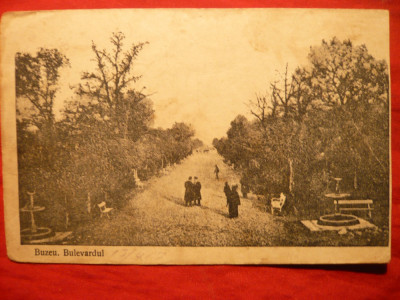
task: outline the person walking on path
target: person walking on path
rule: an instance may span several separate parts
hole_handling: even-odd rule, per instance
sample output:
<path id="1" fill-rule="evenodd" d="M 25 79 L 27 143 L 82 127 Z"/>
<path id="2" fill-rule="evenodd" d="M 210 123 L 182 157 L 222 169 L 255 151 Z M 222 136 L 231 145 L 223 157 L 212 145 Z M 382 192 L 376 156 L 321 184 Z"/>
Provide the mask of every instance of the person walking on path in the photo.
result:
<path id="1" fill-rule="evenodd" d="M 192 177 L 190 176 L 187 181 L 186 181 L 184 185 L 185 187 L 185 193 L 184 198 L 186 207 L 187 206 L 191 206 L 192 200 L 193 202 L 193 186 Z"/>
<path id="2" fill-rule="evenodd" d="M 215 165 L 214 173 L 215 173 L 217 181 L 219 179 L 218 175 L 219 173 L 219 169 L 217 165 Z"/>
<path id="3" fill-rule="evenodd" d="M 225 197 L 226 195 L 227 205 L 229 209 L 229 218 L 231 214 L 230 201 L 231 203 L 231 197 L 232 191 L 228 183 L 229 182 L 225 182 L 224 191 Z"/>
<path id="4" fill-rule="evenodd" d="M 198 181 L 196 180 L 199 178 L 195 177 L 194 178 L 194 204 L 200 206 L 201 206 L 201 204 L 200 202 L 202 198 L 201 195 L 201 183 Z"/>
<path id="5" fill-rule="evenodd" d="M 228 198 L 229 214 L 229 218 L 234 218 L 238 217 L 238 207 L 241 203 L 240 202 L 240 197 L 237 191 L 238 186 L 236 185 L 234 185 L 230 194 L 230 197 Z"/>
<path id="6" fill-rule="evenodd" d="M 228 183 L 229 182 L 225 182 L 224 191 L 224 193 L 226 197 L 227 201 L 227 205 L 230 203 L 228 203 L 229 201 L 228 200 L 230 196 L 231 192 L 231 189 Z"/>

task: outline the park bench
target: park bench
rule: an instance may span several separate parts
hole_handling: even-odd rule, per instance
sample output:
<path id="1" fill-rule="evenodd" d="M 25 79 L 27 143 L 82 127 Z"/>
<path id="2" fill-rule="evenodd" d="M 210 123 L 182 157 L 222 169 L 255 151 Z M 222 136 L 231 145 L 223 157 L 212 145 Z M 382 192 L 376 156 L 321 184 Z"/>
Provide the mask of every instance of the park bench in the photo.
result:
<path id="1" fill-rule="evenodd" d="M 139 189 L 143 189 L 144 188 L 144 184 L 141 181 L 138 176 L 136 168 L 135 170 L 134 168 L 133 172 L 135 184 L 135 186 L 139 188 Z"/>
<path id="2" fill-rule="evenodd" d="M 340 200 L 334 201 L 335 207 L 335 211 L 340 211 L 338 212 L 342 213 L 342 211 L 367 211 L 370 219 L 372 217 L 372 213 L 373 207 L 372 209 L 373 200 L 367 199 L 365 200 Z"/>
<path id="3" fill-rule="evenodd" d="M 98 206 L 100 210 L 100 216 L 101 218 L 104 214 L 105 215 L 109 218 L 110 218 L 109 216 L 110 212 L 114 209 L 112 208 L 107 208 L 106 206 L 106 202 L 104 201 L 100 203 L 99 202 Z"/>
<path id="4" fill-rule="evenodd" d="M 279 198 L 271 198 L 271 214 L 275 215 L 274 214 L 276 210 L 277 211 L 280 213 L 282 213 L 282 208 L 285 203 L 286 199 L 286 196 L 282 193 L 281 193 Z"/>

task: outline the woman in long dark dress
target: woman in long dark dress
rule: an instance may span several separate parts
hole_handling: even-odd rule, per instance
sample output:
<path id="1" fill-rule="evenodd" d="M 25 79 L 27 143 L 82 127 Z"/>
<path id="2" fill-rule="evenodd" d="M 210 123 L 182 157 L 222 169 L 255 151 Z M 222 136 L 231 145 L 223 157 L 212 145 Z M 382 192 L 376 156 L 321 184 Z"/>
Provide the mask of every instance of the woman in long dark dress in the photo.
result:
<path id="1" fill-rule="evenodd" d="M 229 203 L 229 217 L 232 218 L 236 218 L 239 216 L 239 212 L 240 198 L 239 194 L 237 191 L 238 186 L 236 185 L 235 184 L 232 188 L 232 190 Z"/>
<path id="2" fill-rule="evenodd" d="M 232 191 L 228 183 L 229 182 L 225 182 L 224 191 L 226 197 L 227 203 L 227 205 L 229 209 L 229 218 L 231 215 L 231 204 L 230 206 L 231 199 L 231 195 Z"/>
<path id="3" fill-rule="evenodd" d="M 194 201 L 193 190 L 193 186 L 192 179 L 191 175 L 185 183 L 184 182 L 185 189 L 185 193 L 184 198 L 186 207 L 187 206 L 191 206 L 193 199 Z"/>

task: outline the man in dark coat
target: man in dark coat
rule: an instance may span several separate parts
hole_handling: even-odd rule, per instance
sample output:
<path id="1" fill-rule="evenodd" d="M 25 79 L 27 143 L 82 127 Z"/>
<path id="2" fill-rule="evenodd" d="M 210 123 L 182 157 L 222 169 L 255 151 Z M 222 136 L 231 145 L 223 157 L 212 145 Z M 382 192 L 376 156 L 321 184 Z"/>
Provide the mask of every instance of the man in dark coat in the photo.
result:
<path id="1" fill-rule="evenodd" d="M 193 188 L 194 186 L 192 182 L 192 177 L 190 176 L 187 181 L 186 181 L 184 185 L 185 187 L 185 193 L 184 197 L 185 203 L 186 206 L 190 206 L 193 200 Z"/>
<path id="2" fill-rule="evenodd" d="M 225 182 L 224 191 L 227 201 L 227 205 L 229 205 L 229 201 L 231 192 L 231 189 L 228 183 L 229 182 Z"/>
<path id="3" fill-rule="evenodd" d="M 230 208 L 231 197 L 232 191 L 228 183 L 229 182 L 225 182 L 224 188 L 224 192 L 226 197 L 227 203 L 227 205 L 229 209 L 229 218 L 231 214 L 231 206 Z"/>
<path id="4" fill-rule="evenodd" d="M 196 180 L 199 178 L 195 177 L 194 178 L 194 204 L 199 206 L 201 205 L 200 202 L 202 198 L 201 195 L 201 183 L 198 181 Z"/>

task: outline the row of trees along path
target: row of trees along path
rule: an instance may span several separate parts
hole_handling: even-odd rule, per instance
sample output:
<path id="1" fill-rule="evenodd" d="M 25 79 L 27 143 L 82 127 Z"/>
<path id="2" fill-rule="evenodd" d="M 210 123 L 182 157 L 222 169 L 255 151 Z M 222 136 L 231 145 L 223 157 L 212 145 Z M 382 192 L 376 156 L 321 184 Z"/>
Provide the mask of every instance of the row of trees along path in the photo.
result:
<path id="1" fill-rule="evenodd" d="M 224 163 L 215 150 L 207 153 L 196 153 L 190 156 L 168 174 L 161 177 L 154 177 L 147 183 L 144 191 L 132 197 L 130 203 L 124 208 L 115 212 L 110 220 L 103 218 L 97 220 L 92 224 L 81 228 L 79 232 L 75 233 L 79 243 L 83 244 L 106 245 L 137 245 L 176 246 L 246 246 L 269 245 L 274 244 L 284 229 L 280 217 L 277 218 L 259 208 L 255 207 L 252 200 L 242 198 L 239 208 L 239 219 L 229 219 L 223 187 L 226 180 L 231 184 L 239 182 L 239 176 Z M 184 194 L 184 182 L 190 176 L 198 176 L 202 184 L 202 206 L 185 207 L 183 198 Z M 213 172 L 216 163 L 220 169 L 220 179 L 216 180 Z"/>
<path id="2" fill-rule="evenodd" d="M 37 191 L 35 196 L 46 209 L 41 216 L 42 222 L 56 231 L 72 230 L 91 221 L 93 208 L 101 201 L 105 199 L 118 209 L 126 205 L 126 196 L 135 186 L 135 176 L 145 179 L 155 176 L 165 165 L 177 163 L 190 154 L 193 149 L 202 145 L 200 140 L 193 138 L 195 133 L 190 125 L 180 122 L 167 129 L 154 128 L 153 123 L 155 117 L 151 95 L 145 94 L 145 88 L 138 82 L 141 76 L 136 73 L 136 60 L 141 50 L 147 43 L 124 45 L 125 37 L 122 32 L 112 33 L 109 47 L 102 49 L 92 42 L 92 65 L 88 64 L 88 71 L 81 73 L 81 81 L 68 83 L 74 95 L 69 99 L 62 91 L 61 83 L 67 79 L 62 76 L 61 70 L 75 64 L 57 49 L 40 48 L 35 54 L 22 52 L 16 53 L 15 62 L 17 121 L 18 166 L 19 200 L 21 208 L 29 201 L 28 192 Z M 20 214 L 21 228 L 28 226 L 30 221 L 26 214 Z M 55 102 L 62 100 L 62 107 L 56 108 Z"/>

